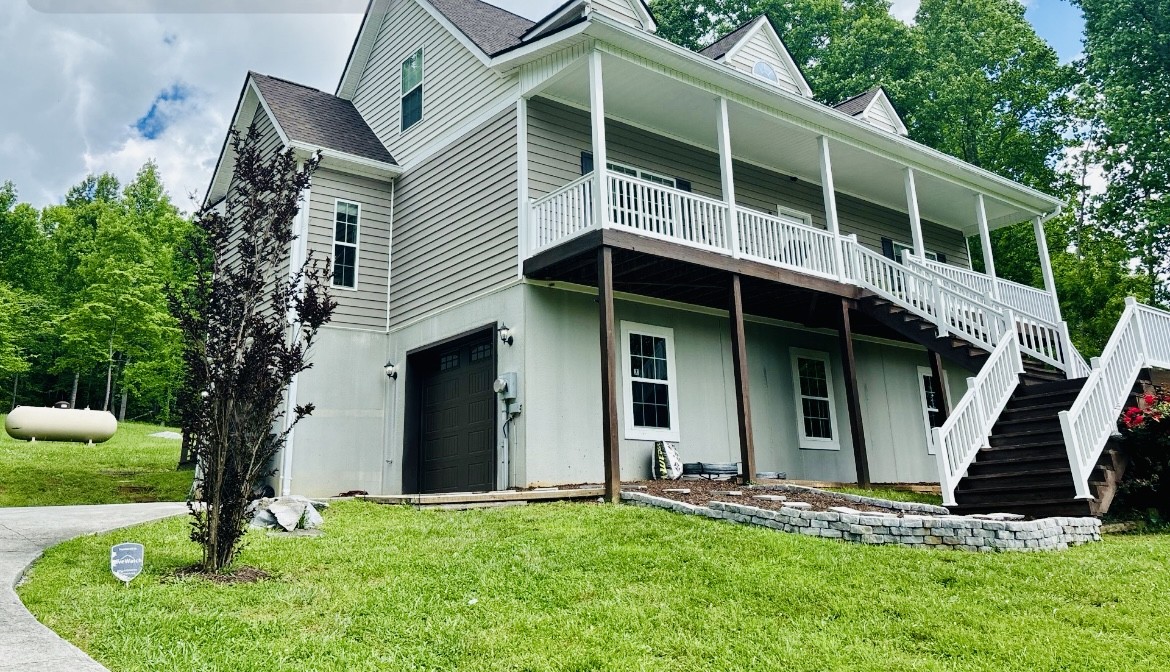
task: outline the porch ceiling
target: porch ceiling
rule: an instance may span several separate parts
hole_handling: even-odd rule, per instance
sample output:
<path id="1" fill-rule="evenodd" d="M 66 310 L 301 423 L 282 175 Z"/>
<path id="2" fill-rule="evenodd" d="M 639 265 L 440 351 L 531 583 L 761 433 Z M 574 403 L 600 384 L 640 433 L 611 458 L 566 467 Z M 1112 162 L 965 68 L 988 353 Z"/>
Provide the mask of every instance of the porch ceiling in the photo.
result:
<path id="1" fill-rule="evenodd" d="M 608 117 L 712 151 L 717 151 L 717 101 L 709 91 L 609 54 L 603 56 L 605 105 Z M 765 112 L 732 102 L 728 105 L 732 152 L 735 157 L 814 184 L 821 184 L 818 145 L 819 133 L 785 121 Z M 829 143 L 836 190 L 906 213 L 904 165 L 857 145 L 833 140 Z M 975 191 L 944 176 L 915 171 L 919 208 L 922 218 L 973 235 L 978 232 L 975 211 Z M 558 80 L 538 94 L 583 109 L 589 109 L 588 69 L 584 58 L 566 70 Z M 988 219 L 994 229 L 1027 220 L 1037 214 L 989 196 L 986 201 Z"/>

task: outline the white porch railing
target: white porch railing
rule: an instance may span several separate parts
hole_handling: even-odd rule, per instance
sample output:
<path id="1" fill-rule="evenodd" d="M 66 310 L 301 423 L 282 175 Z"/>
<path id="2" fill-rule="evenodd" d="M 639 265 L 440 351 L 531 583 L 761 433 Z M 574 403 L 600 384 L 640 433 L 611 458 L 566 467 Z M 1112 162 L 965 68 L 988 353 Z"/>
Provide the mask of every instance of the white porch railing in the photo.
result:
<path id="1" fill-rule="evenodd" d="M 531 253 L 536 252 L 574 237 L 590 228 L 594 224 L 593 207 L 593 175 L 586 175 L 533 202 L 531 208 L 530 230 L 534 234 L 530 237 Z"/>
<path id="2" fill-rule="evenodd" d="M 919 260 L 914 257 L 913 262 L 943 276 L 956 283 L 988 297 L 993 297 L 993 288 L 998 288 L 999 301 L 1017 313 L 1029 315 L 1053 323 L 1059 322 L 1052 295 L 1046 291 L 1000 278 L 994 279 L 987 275 L 966 269 L 931 260 Z"/>
<path id="3" fill-rule="evenodd" d="M 1019 375 L 1023 370 L 1018 338 L 1013 330 L 1005 333 L 978 375 L 968 380 L 968 392 L 956 405 L 944 425 L 933 430 L 942 493 L 945 507 L 955 505 L 955 489 L 980 450 L 987 445 L 992 429 L 1019 383 Z"/>
<path id="4" fill-rule="evenodd" d="M 606 175 L 610 196 L 610 212 L 607 222 L 618 228 L 631 229 L 641 234 L 691 246 L 728 252 L 732 250 L 728 227 L 728 207 L 724 202 L 607 171 Z"/>
<path id="5" fill-rule="evenodd" d="M 1095 360 L 1092 372 L 1071 408 L 1059 414 L 1078 499 L 1091 499 L 1088 480 L 1110 436 L 1116 431 L 1119 417 L 1140 370 L 1146 367 L 1170 368 L 1170 313 L 1142 305 L 1130 297 L 1119 323 L 1099 359 Z"/>
<path id="6" fill-rule="evenodd" d="M 832 233 L 786 219 L 746 209 L 738 209 L 740 253 L 743 257 L 833 279 L 839 279 L 835 250 L 838 240 Z"/>

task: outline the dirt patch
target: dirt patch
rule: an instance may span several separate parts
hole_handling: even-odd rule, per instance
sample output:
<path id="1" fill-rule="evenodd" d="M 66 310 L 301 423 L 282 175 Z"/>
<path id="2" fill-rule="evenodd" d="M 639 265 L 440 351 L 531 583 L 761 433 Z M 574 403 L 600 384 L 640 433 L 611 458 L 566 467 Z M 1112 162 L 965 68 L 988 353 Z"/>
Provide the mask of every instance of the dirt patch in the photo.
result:
<path id="1" fill-rule="evenodd" d="M 243 566 L 219 573 L 206 573 L 200 566 L 196 565 L 176 570 L 174 575 L 176 579 L 190 577 L 202 578 L 213 583 L 224 585 L 249 584 L 267 580 L 271 578 L 269 574 L 257 568 L 247 566 Z"/>
<path id="2" fill-rule="evenodd" d="M 789 491 L 756 486 L 739 486 L 732 481 L 698 480 L 661 481 L 645 481 L 623 484 L 623 489 L 641 491 L 651 495 L 705 507 L 711 500 L 738 504 L 771 510 L 779 510 L 793 501 L 808 503 L 813 511 L 827 511 L 834 507 L 845 507 L 864 512 L 892 513 L 900 517 L 907 512 L 894 508 L 886 508 L 853 501 L 827 492 Z M 688 493 L 668 491 L 681 489 L 689 490 Z M 784 497 L 783 501 L 766 497 Z M 726 494 L 739 491 L 739 495 Z M 757 499 L 763 495 L 766 499 Z"/>

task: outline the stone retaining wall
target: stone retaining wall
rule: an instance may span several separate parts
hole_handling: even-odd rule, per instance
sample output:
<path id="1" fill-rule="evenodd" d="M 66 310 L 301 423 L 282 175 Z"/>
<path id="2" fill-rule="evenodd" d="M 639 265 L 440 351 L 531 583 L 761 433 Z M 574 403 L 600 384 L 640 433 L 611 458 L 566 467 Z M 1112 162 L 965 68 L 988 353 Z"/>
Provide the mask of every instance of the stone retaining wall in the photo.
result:
<path id="1" fill-rule="evenodd" d="M 841 492 L 833 491 L 830 493 L 835 497 L 858 503 L 909 512 L 933 515 L 949 515 L 950 511 L 944 507 L 925 503 L 888 500 Z M 792 484 L 772 484 L 768 485 L 753 485 L 752 490 L 764 490 L 785 491 L 799 493 L 803 492 L 824 493 L 825 491 L 811 487 Z"/>
<path id="2" fill-rule="evenodd" d="M 900 518 L 893 514 L 836 511 L 818 512 L 786 507 L 776 511 L 733 503 L 713 502 L 704 507 L 637 492 L 622 492 L 623 501 L 637 505 L 667 509 L 680 513 L 761 526 L 786 532 L 866 544 L 937 548 L 985 552 L 1059 550 L 1100 540 L 1100 521 L 1095 518 L 1073 518 L 1057 517 L 1031 521 L 997 520 L 987 517 L 906 515 Z"/>

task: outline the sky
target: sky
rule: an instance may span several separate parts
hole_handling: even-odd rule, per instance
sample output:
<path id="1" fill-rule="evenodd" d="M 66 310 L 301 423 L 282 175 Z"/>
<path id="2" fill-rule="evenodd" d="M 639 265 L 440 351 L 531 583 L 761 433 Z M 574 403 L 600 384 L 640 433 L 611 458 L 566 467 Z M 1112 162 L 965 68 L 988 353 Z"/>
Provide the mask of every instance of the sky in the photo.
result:
<path id="1" fill-rule="evenodd" d="M 334 91 L 360 24 L 366 0 L 250 0 L 243 14 L 240 0 L 0 0 L 0 63 L 5 63 L 5 96 L 0 97 L 0 181 L 13 180 L 23 200 L 39 206 L 60 202 L 67 189 L 91 173 L 112 172 L 126 183 L 147 160 L 155 160 L 177 206 L 190 211 L 208 183 L 248 69 L 281 77 L 330 92 Z M 1080 54 L 1082 23 L 1078 12 L 1065 0 L 1027 0 L 1027 16 L 1066 62 Z M 493 0 L 495 4 L 535 20 L 558 6 L 563 0 Z M 893 0 L 893 15 L 911 21 L 919 0 Z"/>

